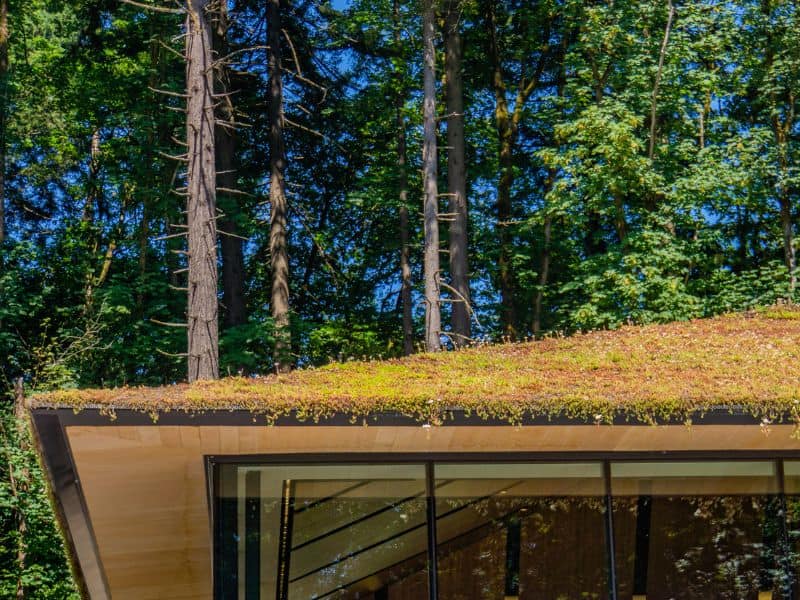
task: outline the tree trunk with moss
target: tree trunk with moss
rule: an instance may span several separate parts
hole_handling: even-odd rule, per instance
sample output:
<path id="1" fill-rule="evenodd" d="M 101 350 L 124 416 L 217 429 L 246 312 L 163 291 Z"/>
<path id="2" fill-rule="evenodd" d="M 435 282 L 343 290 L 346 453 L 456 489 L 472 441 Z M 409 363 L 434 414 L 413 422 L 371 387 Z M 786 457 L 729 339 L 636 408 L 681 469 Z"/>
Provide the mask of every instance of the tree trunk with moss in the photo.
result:
<path id="1" fill-rule="evenodd" d="M 6 238 L 5 219 L 6 155 L 6 115 L 8 104 L 9 40 L 8 13 L 8 0 L 0 0 L 0 245 Z"/>
<path id="2" fill-rule="evenodd" d="M 409 231 L 408 188 L 408 181 L 406 163 L 406 143 L 405 122 L 399 105 L 397 109 L 398 162 L 399 196 L 399 222 L 400 244 L 401 300 L 402 318 L 403 342 L 404 355 L 409 355 L 413 353 L 412 287 L 411 278 Z"/>
<path id="3" fill-rule="evenodd" d="M 398 194 L 399 208 L 400 264 L 401 286 L 400 300 L 402 315 L 403 351 L 405 355 L 411 355 L 414 350 L 412 306 L 412 291 L 410 257 L 410 242 L 408 197 L 407 148 L 406 123 L 403 114 L 404 99 L 402 81 L 402 71 L 398 68 L 395 72 L 396 93 L 395 102 L 397 137 Z M 393 0 L 393 7 L 394 45 L 398 50 L 401 46 L 400 13 L 400 0 Z"/>
<path id="4" fill-rule="evenodd" d="M 451 321 L 453 343 L 458 346 L 468 343 L 471 338 L 468 250 L 468 209 L 466 181 L 464 114 L 462 71 L 462 42 L 460 32 L 461 3 L 457 0 L 448 0 L 446 5 L 445 26 L 445 79 L 447 112 L 448 180 L 449 211 L 450 215 L 449 242 L 450 279 L 453 290 Z"/>
<path id="5" fill-rule="evenodd" d="M 424 224 L 424 289 L 425 311 L 425 343 L 427 352 L 441 351 L 440 279 L 438 209 L 438 161 L 436 112 L 435 49 L 435 18 L 434 0 L 423 0 L 423 55 L 424 85 L 423 116 L 424 125 L 423 142 L 423 174 L 424 196 L 423 216 Z"/>
<path id="6" fill-rule="evenodd" d="M 517 334 L 517 319 L 515 301 L 516 288 L 511 256 L 513 239 L 510 228 L 512 211 L 511 192 L 514 179 L 513 166 L 513 145 L 516 137 L 506 96 L 507 90 L 504 78 L 497 38 L 497 26 L 494 2 L 489 0 L 484 3 L 484 16 L 489 42 L 489 60 L 491 71 L 492 88 L 495 96 L 495 125 L 498 137 L 498 152 L 500 175 L 497 187 L 496 210 L 499 252 L 498 261 L 498 280 L 500 295 L 500 315 L 502 334 L 513 340 Z"/>
<path id="7" fill-rule="evenodd" d="M 223 1 L 215 11 L 212 30 L 215 59 L 219 61 L 215 68 L 215 79 L 218 105 L 216 113 L 217 123 L 215 132 L 218 171 L 217 173 L 221 196 L 219 202 L 223 215 L 219 222 L 222 277 L 222 301 L 223 309 L 222 320 L 224 327 L 233 327 L 244 324 L 247 320 L 247 314 L 244 290 L 245 284 L 243 241 L 239 235 L 236 219 L 240 212 L 237 199 L 230 191 L 237 187 L 236 166 L 236 128 L 233 103 L 231 93 L 230 69 L 224 59 L 230 52 L 227 36 L 229 25 L 227 5 Z"/>
<path id="8" fill-rule="evenodd" d="M 29 493 L 30 483 L 30 473 L 28 467 L 24 466 L 17 472 L 9 462 L 9 474 L 11 491 L 14 498 L 17 532 L 17 540 L 16 567 L 19 574 L 16 583 L 16 599 L 23 600 L 26 596 L 25 582 L 23 575 L 27 568 L 28 555 L 26 539 L 28 532 L 28 521 L 23 508 L 23 504 Z M 25 407 L 24 384 L 21 378 L 14 381 L 14 416 L 16 428 L 16 436 L 19 449 L 23 455 L 27 455 L 31 450 L 28 438 L 28 416 Z"/>
<path id="9" fill-rule="evenodd" d="M 285 179 L 286 157 L 283 130 L 284 126 L 281 48 L 281 15 L 280 0 L 269 0 L 267 7 L 267 18 L 269 49 L 269 105 L 270 185 L 270 201 L 271 205 L 270 226 L 270 244 L 272 280 L 271 295 L 271 309 L 275 327 L 274 363 L 277 372 L 288 372 L 291 368 L 291 347 L 289 291 L 289 268 L 287 244 L 287 229 L 288 205 L 285 190 Z"/>
<path id="10" fill-rule="evenodd" d="M 186 35 L 186 59 L 188 174 L 188 197 L 187 214 L 188 238 L 188 381 L 219 378 L 218 343 L 218 283 L 217 260 L 215 135 L 215 121 L 213 91 L 213 70 L 211 29 L 207 13 L 210 0 L 190 0 L 187 4 Z"/>

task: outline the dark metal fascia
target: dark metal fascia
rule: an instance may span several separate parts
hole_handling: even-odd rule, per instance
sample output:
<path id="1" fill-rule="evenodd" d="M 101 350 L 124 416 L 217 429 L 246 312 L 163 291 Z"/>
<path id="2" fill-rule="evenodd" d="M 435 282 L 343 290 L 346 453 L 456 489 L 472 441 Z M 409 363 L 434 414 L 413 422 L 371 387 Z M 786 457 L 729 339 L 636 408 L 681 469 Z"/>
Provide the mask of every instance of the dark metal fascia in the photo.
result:
<path id="1" fill-rule="evenodd" d="M 52 411 L 32 411 L 32 422 L 38 448 L 55 505 L 56 514 L 61 526 L 73 565 L 74 574 L 82 597 L 88 600 L 110 600 L 111 596 L 103 567 L 99 555 L 96 540 L 75 466 L 71 449 L 59 414 Z"/>
<path id="2" fill-rule="evenodd" d="M 343 414 L 312 420 L 300 417 L 295 413 L 277 418 L 273 423 L 269 423 L 265 415 L 256 411 L 236 408 L 192 411 L 178 410 L 158 410 L 150 412 L 134 409 L 112 409 L 101 407 L 86 407 L 77 411 L 70 408 L 33 408 L 32 414 L 57 413 L 64 426 L 146 426 L 150 425 L 171 426 L 264 426 L 270 424 L 277 426 L 370 426 L 418 427 L 424 424 L 419 418 L 392 412 L 378 412 L 365 417 L 355 417 Z M 739 407 L 718 407 L 690 415 L 692 426 L 713 425 L 761 425 L 762 420 Z M 444 409 L 448 417 L 442 426 L 510 426 L 509 420 L 494 418 L 485 418 L 462 409 Z M 594 421 L 563 415 L 523 416 L 515 425 L 530 426 L 598 426 Z M 611 423 L 603 422 L 600 426 L 618 425 L 653 426 L 653 422 L 626 415 L 617 415 Z M 657 421 L 656 425 L 685 425 L 685 419 L 679 417 Z M 792 422 L 788 415 L 782 415 L 770 422 L 776 424 Z"/>

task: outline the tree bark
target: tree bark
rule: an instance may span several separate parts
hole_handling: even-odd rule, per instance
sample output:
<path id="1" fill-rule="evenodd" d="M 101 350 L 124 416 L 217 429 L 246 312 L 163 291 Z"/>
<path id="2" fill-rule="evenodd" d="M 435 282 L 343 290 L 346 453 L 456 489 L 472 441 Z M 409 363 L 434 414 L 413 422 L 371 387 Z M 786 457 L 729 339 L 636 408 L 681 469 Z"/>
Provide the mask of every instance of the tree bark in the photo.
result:
<path id="1" fill-rule="evenodd" d="M 397 86 L 396 105 L 398 186 L 399 213 L 400 259 L 401 290 L 400 299 L 402 314 L 403 347 L 404 355 L 408 356 L 414 352 L 414 340 L 412 308 L 412 291 L 410 257 L 410 243 L 408 197 L 407 149 L 406 124 L 402 112 L 404 102 L 401 71 L 398 69 L 396 73 L 396 82 Z M 394 41 L 396 50 L 401 47 L 400 22 L 400 0 L 394 0 L 393 5 L 394 33 Z"/>
<path id="2" fill-rule="evenodd" d="M 549 276 L 550 256 L 550 249 L 552 225 L 552 217 L 548 214 L 545 218 L 543 233 L 543 247 L 540 259 L 540 268 L 538 286 L 537 292 L 535 298 L 532 325 L 532 331 L 534 336 L 538 336 L 541 332 L 541 321 L 544 290 L 547 285 Z"/>
<path id="3" fill-rule="evenodd" d="M 400 182 L 399 187 L 399 228 L 401 249 L 400 258 L 403 347 L 405 356 L 414 353 L 413 334 L 411 269 L 410 265 L 409 220 L 409 212 L 407 204 L 408 191 L 407 187 L 405 122 L 398 111 L 398 165 Z"/>
<path id="4" fill-rule="evenodd" d="M 515 301 L 516 284 L 511 262 L 513 240 L 510 228 L 512 214 L 511 191 L 514 182 L 513 163 L 513 150 L 515 134 L 507 98 L 507 89 L 503 74 L 502 65 L 497 37 L 497 22 L 494 1 L 488 0 L 484 4 L 484 16 L 489 45 L 489 63 L 491 70 L 491 82 L 495 97 L 495 125 L 498 136 L 498 153 L 500 173 L 497 189 L 496 207 L 499 250 L 498 267 L 501 306 L 500 317 L 503 336 L 513 340 L 517 335 L 517 319 Z"/>
<path id="5" fill-rule="evenodd" d="M 406 141 L 405 122 L 399 105 L 397 111 L 398 158 L 399 198 L 399 227 L 401 251 L 400 256 L 403 345 L 405 355 L 410 355 L 414 352 L 413 341 L 412 294 L 410 258 L 408 192 L 408 182 L 406 164 Z M 398 104 L 402 103 L 401 99 Z"/>
<path id="6" fill-rule="evenodd" d="M 506 95 L 507 91 L 503 76 L 496 36 L 496 17 L 492 6 L 488 16 L 489 23 L 490 57 L 493 69 L 492 79 L 495 96 L 495 124 L 498 135 L 500 177 L 498 182 L 496 204 L 499 251 L 498 265 L 501 302 L 501 327 L 504 334 L 513 340 L 516 336 L 515 280 L 511 263 L 511 255 L 512 237 L 510 227 L 512 209 L 511 200 L 511 190 L 513 183 L 513 133 Z"/>
<path id="7" fill-rule="evenodd" d="M 19 478 L 15 476 L 13 465 L 9 464 L 9 471 L 11 491 L 16 501 L 17 543 L 17 555 L 16 559 L 18 574 L 16 589 L 16 596 L 17 600 L 23 600 L 26 595 L 23 577 L 27 562 L 27 543 L 26 539 L 28 527 L 26 516 L 22 506 L 22 500 L 28 496 L 30 477 L 29 469 L 25 465 L 21 470 Z M 24 405 L 24 386 L 22 378 L 15 380 L 14 385 L 15 398 L 14 403 L 14 414 L 18 446 L 23 456 L 27 455 L 31 449 L 28 440 L 27 415 Z"/>
<path id="8" fill-rule="evenodd" d="M 792 218 L 792 200 L 787 180 L 789 176 L 789 168 L 787 154 L 787 133 L 792 128 L 779 123 L 775 123 L 775 133 L 779 156 L 778 162 L 779 172 L 778 198 L 780 207 L 781 228 L 783 237 L 784 257 L 785 264 L 789 272 L 790 293 L 794 294 L 797 284 L 797 274 L 796 253 L 794 247 L 794 228 Z"/>
<path id="9" fill-rule="evenodd" d="M 657 106 L 660 84 L 662 77 L 665 58 L 675 12 L 675 8 L 671 0 L 667 0 L 668 6 L 668 13 L 667 20 L 660 50 L 659 60 L 651 97 L 651 106 L 648 157 L 651 161 L 654 157 L 656 129 L 657 125 Z"/>
<path id="10" fill-rule="evenodd" d="M 238 234 L 236 216 L 240 213 L 237 198 L 228 194 L 219 199 L 224 215 L 219 224 L 222 271 L 222 283 L 223 327 L 228 328 L 244 324 L 247 320 L 247 314 L 244 289 L 245 280 L 243 241 Z M 236 165 L 236 138 L 234 108 L 231 95 L 230 71 L 227 64 L 223 62 L 215 67 L 215 89 L 218 95 L 218 104 L 216 114 L 217 124 L 215 133 L 218 175 L 217 181 L 221 187 L 229 190 L 237 188 Z M 229 54 L 227 35 L 229 24 L 226 2 L 220 2 L 217 10 L 214 15 L 212 31 L 215 57 L 218 61 Z"/>
<path id="11" fill-rule="evenodd" d="M 424 133 L 423 146 L 423 175 L 424 197 L 423 215 L 424 223 L 424 289 L 425 311 L 425 343 L 427 352 L 441 351 L 440 283 L 438 209 L 438 162 L 436 109 L 435 52 L 435 17 L 434 0 L 423 0 L 424 97 L 423 108 Z"/>
<path id="12" fill-rule="evenodd" d="M 455 345 L 460 346 L 469 342 L 471 338 L 468 250 L 468 207 L 466 181 L 464 113 L 462 69 L 462 43 L 459 28 L 461 6 L 459 0 L 448 0 L 446 5 L 445 28 L 445 78 L 447 113 L 448 177 L 449 209 L 451 219 L 449 230 L 449 252 L 451 285 L 455 291 L 451 315 L 452 338 Z"/>
<path id="13" fill-rule="evenodd" d="M 512 266 L 513 237 L 511 228 L 512 222 L 512 201 L 511 194 L 515 178 L 514 171 L 514 153 L 525 104 L 539 84 L 546 62 L 547 45 L 540 49 L 540 53 L 531 73 L 526 73 L 525 65 L 521 64 L 521 72 L 516 92 L 513 112 L 509 106 L 507 96 L 508 90 L 504 77 L 502 62 L 497 36 L 497 19 L 494 1 L 484 0 L 482 4 L 483 16 L 488 38 L 488 61 L 490 68 L 491 85 L 495 96 L 495 125 L 498 136 L 498 153 L 500 172 L 496 202 L 499 251 L 498 266 L 501 303 L 501 327 L 505 337 L 512 340 L 517 338 L 516 279 Z M 551 21 L 547 21 L 542 38 L 549 41 Z"/>
<path id="14" fill-rule="evenodd" d="M 797 284 L 796 265 L 796 253 L 794 247 L 794 228 L 792 216 L 793 209 L 789 179 L 789 168 L 788 143 L 794 127 L 796 97 L 794 91 L 788 91 L 785 118 L 781 120 L 779 106 L 780 100 L 777 90 L 778 81 L 770 81 L 766 87 L 769 91 L 770 122 L 773 132 L 777 154 L 777 198 L 779 203 L 785 265 L 789 273 L 789 292 L 793 297 Z M 767 31 L 764 58 L 764 72 L 770 76 L 775 58 L 775 42 L 771 31 Z M 761 6 L 763 14 L 768 21 L 773 9 L 771 0 L 763 0 Z"/>
<path id="15" fill-rule="evenodd" d="M 202 379 L 217 379 L 219 375 L 218 348 L 218 283 L 217 260 L 215 135 L 215 123 L 213 89 L 213 70 L 211 29 L 207 13 L 210 0 L 187 0 L 186 41 L 186 58 L 188 173 L 188 192 L 187 215 L 188 237 L 188 378 L 190 382 Z"/>
<path id="16" fill-rule="evenodd" d="M 8 0 L 0 0 L 0 104 L 0 150 L 0 245 L 4 242 L 6 235 L 5 215 L 6 165 L 6 115 L 8 108 L 8 88 L 9 54 Z"/>
<path id="17" fill-rule="evenodd" d="M 99 180 L 100 176 L 100 150 L 101 140 L 99 127 L 93 131 L 90 143 L 90 158 L 86 197 L 84 204 L 82 218 L 83 222 L 89 223 L 94 221 L 95 212 L 100 208 L 102 191 Z"/>
<path id="18" fill-rule="evenodd" d="M 288 205 L 285 190 L 285 179 L 286 157 L 283 130 L 284 126 L 281 48 L 281 15 L 280 0 L 269 0 L 267 7 L 269 53 L 269 109 L 270 131 L 269 137 L 270 149 L 270 200 L 271 204 L 270 227 L 270 242 L 272 281 L 271 296 L 272 304 L 271 308 L 275 326 L 275 345 L 273 357 L 277 373 L 291 370 L 291 338 L 289 314 L 289 269 L 287 243 L 287 225 Z"/>

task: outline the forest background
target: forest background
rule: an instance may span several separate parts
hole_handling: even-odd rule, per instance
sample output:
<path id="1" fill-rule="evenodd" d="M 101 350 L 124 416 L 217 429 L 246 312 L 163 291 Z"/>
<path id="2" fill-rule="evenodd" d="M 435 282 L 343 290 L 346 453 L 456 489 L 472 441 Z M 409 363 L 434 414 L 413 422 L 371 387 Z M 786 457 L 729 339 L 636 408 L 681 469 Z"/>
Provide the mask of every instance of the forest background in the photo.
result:
<path id="1" fill-rule="evenodd" d="M 265 375 L 287 364 L 303 367 L 339 360 L 401 356 L 437 343 L 450 350 L 466 343 L 524 339 L 546 334 L 686 319 L 797 299 L 795 246 L 800 144 L 796 114 L 800 89 L 800 6 L 792 0 L 444 0 L 440 3 L 399 0 L 234 0 L 205 2 L 213 46 L 219 260 L 219 372 Z M 186 379 L 187 218 L 185 8 L 193 4 L 122 0 L 0 0 L 0 397 L 4 397 L 0 453 L 0 597 L 67 598 L 74 593 L 26 429 L 14 415 L 14 386 L 20 377 L 28 388 L 167 384 Z M 276 264 L 275 177 L 283 178 L 286 265 Z M 424 127 L 424 56 L 430 57 L 429 88 L 438 98 Z M 432 54 L 424 53 L 422 5 L 432 9 Z M 287 308 L 276 317 L 275 278 L 285 278 Z M 441 308 L 442 327 L 429 327 L 431 301 Z M 440 243 L 431 246 L 430 201 Z M 438 132 L 438 148 L 430 159 L 430 135 Z M 275 96 L 275 73 L 280 73 L 281 95 Z"/>

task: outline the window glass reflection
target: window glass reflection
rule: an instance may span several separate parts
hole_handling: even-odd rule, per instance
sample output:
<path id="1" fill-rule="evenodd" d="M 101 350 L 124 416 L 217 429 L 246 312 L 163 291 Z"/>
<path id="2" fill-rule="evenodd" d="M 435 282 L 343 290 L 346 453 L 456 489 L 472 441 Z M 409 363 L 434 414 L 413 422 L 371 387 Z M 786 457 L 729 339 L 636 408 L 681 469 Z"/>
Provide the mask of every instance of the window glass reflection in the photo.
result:
<path id="1" fill-rule="evenodd" d="M 218 598 L 242 600 L 265 598 L 284 600 L 307 600 L 311 598 L 427 598 L 427 557 L 425 468 L 419 465 L 333 465 L 329 466 L 222 466 L 219 475 L 217 542 Z"/>
<path id="2" fill-rule="evenodd" d="M 783 462 L 785 489 L 785 498 L 786 530 L 785 534 L 786 542 L 785 562 L 788 581 L 787 585 L 793 592 L 792 598 L 800 598 L 800 461 L 787 461 Z"/>
<path id="3" fill-rule="evenodd" d="M 781 509 L 774 462 L 752 462 L 616 463 L 611 466 L 617 578 L 619 599 L 661 600 L 706 598 L 767 600 L 783 598 L 784 585 L 780 570 Z"/>
<path id="4" fill-rule="evenodd" d="M 800 595 L 800 461 L 689 461 L 544 463 L 433 463 L 432 505 L 436 513 L 436 547 L 431 542 L 426 464 L 347 465 L 217 465 L 215 473 L 215 599 L 224 600 L 340 598 L 374 600 L 425 600 L 428 596 L 428 565 L 434 548 L 439 600 L 561 600 L 610 598 L 612 562 L 619 600 L 675 600 L 705 598 L 740 600 L 789 600 Z"/>
<path id="5" fill-rule="evenodd" d="M 604 509 L 602 465 L 598 463 L 560 464 L 445 464 L 436 466 L 436 492 L 439 600 L 486 600 L 560 598 L 608 598 L 608 590 L 604 527 Z"/>

